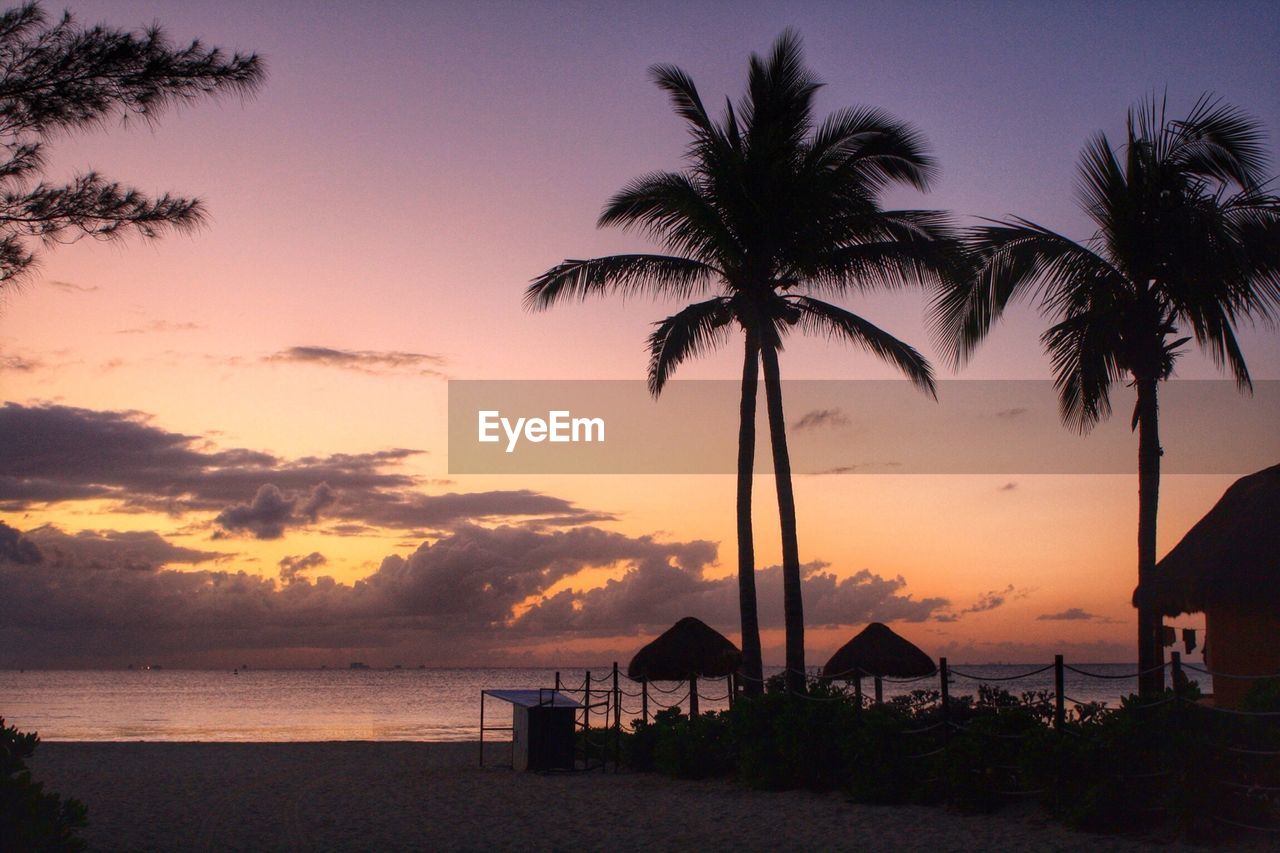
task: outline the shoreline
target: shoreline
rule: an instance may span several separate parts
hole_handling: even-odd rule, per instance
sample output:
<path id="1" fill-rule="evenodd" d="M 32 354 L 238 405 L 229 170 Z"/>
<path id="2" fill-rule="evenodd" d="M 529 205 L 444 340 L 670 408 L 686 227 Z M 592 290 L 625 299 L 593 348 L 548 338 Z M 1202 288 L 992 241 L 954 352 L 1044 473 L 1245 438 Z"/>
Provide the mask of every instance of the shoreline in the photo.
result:
<path id="1" fill-rule="evenodd" d="M 486 767 L 478 766 L 478 740 L 447 742 L 314 741 L 310 742 L 42 742 L 30 764 L 34 777 L 52 791 L 83 800 L 89 808 L 90 825 L 82 834 L 93 850 L 251 849 L 336 850 L 598 849 L 639 850 L 715 849 L 932 850 L 1146 850 L 1154 843 L 1132 838 L 1089 835 L 1068 830 L 1030 804 L 989 815 L 965 815 L 930 806 L 876 806 L 850 803 L 841 793 L 751 791 L 729 780 L 678 780 L 649 773 L 518 773 L 496 763 L 509 758 L 509 742 L 486 743 Z M 1190 845 L 1161 843 L 1165 850 L 1193 850 Z"/>

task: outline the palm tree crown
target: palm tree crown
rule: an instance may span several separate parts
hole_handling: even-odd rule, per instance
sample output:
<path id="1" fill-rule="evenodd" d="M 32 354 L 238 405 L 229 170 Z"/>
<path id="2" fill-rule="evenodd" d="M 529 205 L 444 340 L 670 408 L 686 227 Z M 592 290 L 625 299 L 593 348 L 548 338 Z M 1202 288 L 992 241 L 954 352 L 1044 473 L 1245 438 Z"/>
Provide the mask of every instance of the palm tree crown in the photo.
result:
<path id="1" fill-rule="evenodd" d="M 1250 388 L 1250 376 L 1234 330 L 1242 319 L 1270 320 L 1280 301 L 1280 200 L 1267 192 L 1267 162 L 1260 123 L 1230 105 L 1202 96 L 1184 120 L 1168 120 L 1164 104 L 1153 99 L 1128 113 L 1126 145 L 1118 152 L 1101 133 L 1083 150 L 1078 187 L 1080 203 L 1097 230 L 1082 244 L 1021 218 L 976 228 L 971 235 L 975 274 L 961 286 L 943 288 L 933 308 L 938 332 L 958 363 L 966 360 L 1010 302 L 1022 298 L 1033 301 L 1054 324 L 1041 337 L 1050 356 L 1063 421 L 1083 433 L 1109 414 L 1112 382 L 1131 379 L 1137 398 L 1132 424 L 1139 432 L 1139 495 L 1138 562 L 1140 583 L 1147 581 L 1155 568 L 1160 462 L 1157 386 L 1172 375 L 1176 361 L 1192 339 L 1244 389 Z M 1163 687 L 1160 613 L 1138 603 L 1140 691 L 1147 695 Z"/>
<path id="2" fill-rule="evenodd" d="M 739 464 L 739 540 L 745 626 L 748 601 L 754 610 L 749 511 L 757 367 L 763 361 L 781 520 L 788 665 L 794 684 L 803 682 L 803 632 L 798 551 L 777 362 L 784 338 L 792 328 L 843 338 L 896 365 L 912 382 L 933 393 L 933 372 L 921 353 L 859 316 L 823 298 L 913 283 L 940 284 L 953 268 L 954 245 L 946 216 L 928 210 L 883 210 L 877 196 L 891 184 L 926 189 L 935 168 L 915 130 L 878 109 L 843 109 L 816 123 L 812 103 L 821 85 L 802 62 L 799 36 L 789 30 L 777 39 L 768 57 L 751 56 L 747 91 L 736 107 L 727 101 L 721 120 L 711 118 L 691 78 L 676 66 L 654 66 L 651 73 L 691 132 L 685 172 L 654 172 L 633 180 L 608 202 L 597 224 L 639 230 L 662 245 L 668 254 L 630 254 L 563 262 L 535 279 L 526 293 L 526 305 L 537 310 L 567 299 L 612 293 L 696 301 L 657 324 L 649 339 L 649 388 L 656 396 L 681 362 L 722 345 L 736 327 L 746 334 Z M 744 626 L 744 665 L 749 667 L 753 651 Z"/>
<path id="3" fill-rule="evenodd" d="M 1231 106 L 1203 96 L 1184 121 L 1168 120 L 1164 104 L 1151 101 L 1129 112 L 1126 146 L 1118 153 L 1104 134 L 1098 134 L 1083 151 L 1078 184 L 1079 203 L 1097 229 L 1083 244 L 1020 218 L 975 229 L 971 235 L 979 273 L 962 287 L 945 289 L 935 305 L 935 319 L 946 348 L 961 362 L 968 358 L 1010 301 L 1027 298 L 1057 322 L 1041 337 L 1051 358 L 1064 422 L 1084 432 L 1110 413 L 1109 387 L 1116 380 L 1162 380 L 1171 377 L 1175 362 L 1192 338 L 1244 388 L 1250 385 L 1248 370 L 1235 336 L 1235 327 L 1243 317 L 1268 318 L 1280 301 L 1280 202 L 1266 191 L 1266 156 L 1260 124 Z"/>

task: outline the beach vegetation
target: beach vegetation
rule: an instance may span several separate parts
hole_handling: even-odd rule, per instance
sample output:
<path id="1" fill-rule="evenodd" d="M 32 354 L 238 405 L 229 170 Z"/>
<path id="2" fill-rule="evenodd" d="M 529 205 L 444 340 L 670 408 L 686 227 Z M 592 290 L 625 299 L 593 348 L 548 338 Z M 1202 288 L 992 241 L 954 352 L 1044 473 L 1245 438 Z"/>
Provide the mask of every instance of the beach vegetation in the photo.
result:
<path id="1" fill-rule="evenodd" d="M 857 802 L 880 804 L 933 804 L 967 812 L 991 812 L 1015 802 L 1038 802 L 1050 815 L 1075 828 L 1097 832 L 1178 835 L 1207 840 L 1231 837 L 1233 825 L 1270 827 L 1280 820 L 1279 730 L 1273 717 L 1213 713 L 1204 707 L 1195 684 L 1151 698 L 1125 697 L 1116 708 L 1103 703 L 1072 704 L 1056 728 L 1054 697 L 1046 691 L 1013 692 L 984 683 L 974 695 L 952 696 L 944 709 L 938 691 L 918 690 L 875 705 L 827 682 L 812 679 L 805 694 L 789 693 L 780 679 L 761 697 L 739 699 L 730 710 L 704 714 L 694 720 L 671 708 L 624 736 L 623 760 L 634 769 L 685 778 L 729 776 L 754 789 L 838 791 Z M 1280 710 L 1274 685 L 1259 686 L 1255 692 L 1264 711 Z"/>
<path id="2" fill-rule="evenodd" d="M 44 790 L 44 784 L 34 780 L 26 763 L 32 756 L 39 742 L 38 734 L 21 732 L 14 726 L 5 726 L 4 718 L 0 718 L 0 850 L 15 851 L 78 851 L 86 848 L 76 831 L 87 825 L 87 809 L 81 802 Z"/>

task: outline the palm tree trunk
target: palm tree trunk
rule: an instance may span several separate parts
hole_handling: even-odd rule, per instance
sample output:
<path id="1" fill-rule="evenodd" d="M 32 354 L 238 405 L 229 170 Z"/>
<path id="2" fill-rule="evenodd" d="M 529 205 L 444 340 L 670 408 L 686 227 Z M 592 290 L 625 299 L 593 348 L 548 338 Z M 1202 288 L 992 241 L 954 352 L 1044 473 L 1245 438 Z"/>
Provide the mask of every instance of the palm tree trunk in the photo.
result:
<path id="1" fill-rule="evenodd" d="M 1140 379 L 1136 382 L 1139 437 L 1139 489 L 1138 568 L 1140 585 L 1154 580 L 1161 454 L 1158 425 L 1157 379 Z M 1164 670 L 1150 671 L 1163 664 L 1162 619 L 1160 612 L 1149 606 L 1138 606 L 1138 652 L 1140 672 L 1147 673 L 1139 677 L 1139 693 L 1146 697 L 1164 690 Z"/>
<path id="2" fill-rule="evenodd" d="M 786 439 L 781 386 L 776 347 L 770 343 L 762 343 L 761 350 L 781 531 L 782 560 L 786 649 L 786 682 L 790 690 L 803 691 L 805 687 L 804 623 L 794 495 L 792 487 L 790 462 Z"/>
<path id="3" fill-rule="evenodd" d="M 752 498 L 754 467 L 759 361 L 759 346 L 757 333 L 747 330 L 741 392 L 737 492 L 738 573 L 743 661 L 742 670 L 747 695 L 760 695 L 763 691 L 762 655 L 758 621 L 752 517 Z"/>

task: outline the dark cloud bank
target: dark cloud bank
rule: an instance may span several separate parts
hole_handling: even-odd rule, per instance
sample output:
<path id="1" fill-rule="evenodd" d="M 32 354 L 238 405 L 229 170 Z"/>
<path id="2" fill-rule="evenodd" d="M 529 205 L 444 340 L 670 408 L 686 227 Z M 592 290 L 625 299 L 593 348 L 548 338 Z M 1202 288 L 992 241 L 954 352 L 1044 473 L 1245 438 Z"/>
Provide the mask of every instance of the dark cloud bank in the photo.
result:
<path id="1" fill-rule="evenodd" d="M 664 628 L 683 615 L 694 614 L 730 633 L 738 620 L 736 578 L 708 578 L 705 571 L 716 559 L 716 545 L 707 541 L 665 542 L 582 526 L 561 530 L 463 525 L 405 557 L 388 555 L 374 573 L 350 585 L 308 575 L 323 569 L 325 558 L 318 553 L 281 560 L 281 580 L 204 566 L 226 555 L 171 545 L 155 534 L 138 535 L 101 531 L 69 535 L 47 525 L 24 534 L 0 522 L 0 585 L 7 593 L 0 615 L 0 667 L 93 666 L 155 661 L 191 665 L 335 663 L 356 655 L 385 663 L 396 661 L 441 665 L 506 661 L 525 647 L 578 640 L 636 637 Z M 810 626 L 859 624 L 874 620 L 924 621 L 948 604 L 943 598 L 915 599 L 904 593 L 905 580 L 863 572 L 839 579 L 820 563 L 806 565 L 804 589 Z M 771 566 L 758 572 L 762 626 L 781 627 L 781 569 Z M 613 566 L 615 577 L 602 587 L 573 582 L 579 571 Z M 163 567 L 174 562 L 198 567 L 179 571 Z"/>
<path id="2" fill-rule="evenodd" d="M 564 525 L 611 520 L 611 515 L 584 510 L 565 500 L 527 490 L 424 494 L 417 479 L 396 469 L 398 465 L 419 452 L 408 448 L 287 460 L 256 450 L 213 448 L 203 438 L 162 430 L 138 412 L 97 411 L 63 406 L 26 406 L 10 403 L 0 407 L 0 511 L 21 512 L 32 506 L 75 500 L 102 499 L 114 502 L 117 510 L 158 511 L 180 516 L 190 513 L 210 514 L 219 535 L 279 539 L 289 529 L 324 522 L 354 533 L 366 526 L 417 531 L 445 531 L 460 523 L 522 519 Z"/>
<path id="3" fill-rule="evenodd" d="M 669 542 L 606 531 L 597 525 L 615 517 L 530 490 L 427 494 L 428 483 L 403 472 L 399 465 L 418 451 L 407 449 L 286 459 L 256 450 L 214 447 L 205 438 L 163 430 L 140 413 L 10 404 L 0 407 L 0 511 L 17 512 L 63 502 L 104 500 L 117 511 L 164 512 L 181 519 L 201 538 L 201 547 L 175 544 L 153 532 L 84 531 L 72 534 L 47 525 L 21 533 L 0 521 L 0 667 L 107 666 L 153 661 L 179 665 L 306 665 L 358 659 L 439 665 L 528 660 L 529 648 L 551 649 L 544 660 L 555 660 L 555 644 L 615 640 L 623 648 L 687 615 L 696 615 L 730 634 L 739 625 L 736 577 L 707 577 L 718 551 L 711 541 Z M 1013 589 L 985 594 L 971 607 L 954 612 L 946 599 L 910 597 L 904 579 L 863 571 L 842 579 L 818 561 L 804 566 L 805 621 L 811 626 L 859 626 L 870 621 L 949 621 L 1000 606 Z M 348 585 L 323 575 L 328 561 L 320 552 L 284 557 L 275 578 L 235 570 L 235 539 L 280 539 L 296 528 L 314 528 L 332 536 L 391 530 L 418 546 L 409 556 L 389 556 L 367 577 Z M 757 572 L 762 627 L 781 628 L 781 569 L 773 566 Z M 600 573 L 575 577 L 591 569 L 608 569 L 612 579 L 599 586 Z"/>

